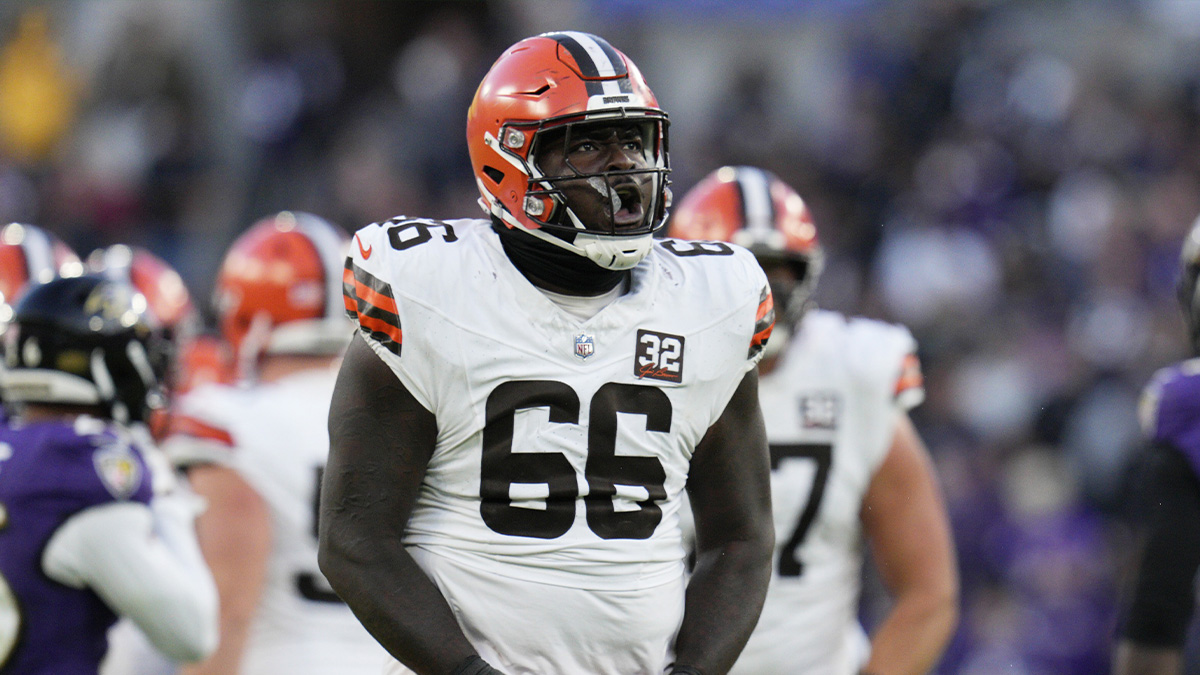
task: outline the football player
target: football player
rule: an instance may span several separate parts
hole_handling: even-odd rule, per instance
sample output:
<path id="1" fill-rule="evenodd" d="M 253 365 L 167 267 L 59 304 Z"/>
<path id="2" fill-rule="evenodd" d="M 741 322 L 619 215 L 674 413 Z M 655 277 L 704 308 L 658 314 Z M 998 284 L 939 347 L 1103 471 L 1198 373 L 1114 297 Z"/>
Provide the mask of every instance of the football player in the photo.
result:
<path id="1" fill-rule="evenodd" d="M 1157 371 L 1144 391 L 1138 414 L 1151 447 L 1139 457 L 1141 481 L 1137 483 L 1134 501 L 1145 511 L 1140 514 L 1140 542 L 1135 555 L 1136 571 L 1124 598 L 1113 671 L 1115 675 L 1176 675 L 1183 672 L 1182 653 L 1195 603 L 1195 580 L 1200 564 L 1200 434 L 1200 360 L 1195 357 L 1200 354 L 1200 218 L 1193 225 L 1181 249 L 1178 294 L 1189 333 L 1192 358 Z"/>
<path id="2" fill-rule="evenodd" d="M 150 309 L 157 319 L 167 340 L 176 346 L 189 340 L 199 329 L 199 317 L 187 288 L 178 272 L 165 261 L 144 248 L 119 244 L 95 250 L 88 256 L 87 265 L 90 271 L 128 282 L 144 296 Z"/>
<path id="3" fill-rule="evenodd" d="M 217 598 L 213 580 L 200 554 L 193 527 L 197 501 L 181 490 L 164 496 L 153 494 L 154 472 L 130 426 L 145 420 L 166 368 L 166 353 L 141 296 L 130 285 L 95 275 L 57 278 L 31 288 L 20 298 L 5 338 L 6 369 L 0 384 L 5 400 L 15 402 L 19 413 L 0 428 L 0 662 L 7 673 L 95 674 L 106 651 L 106 632 L 120 615 L 131 619 L 164 654 L 182 662 L 202 659 L 215 648 L 217 637 Z"/>
<path id="4" fill-rule="evenodd" d="M 82 262 L 72 249 L 55 235 L 37 226 L 20 223 L 10 223 L 0 228 L 0 337 L 12 318 L 14 306 L 22 293 L 31 286 L 48 281 L 58 276 L 79 276 L 84 270 Z M 0 408 L 0 421 L 5 415 Z"/>
<path id="5" fill-rule="evenodd" d="M 672 220 L 669 235 L 703 248 L 736 242 L 752 251 L 767 274 L 781 316 L 759 368 L 759 388 L 772 464 L 771 484 L 776 540 L 774 572 L 760 621 L 732 672 L 759 674 L 851 675 L 858 672 L 882 675 L 927 673 L 936 663 L 956 626 L 958 581 L 948 520 L 930 459 L 906 412 L 924 396 L 915 340 L 904 327 L 808 307 L 824 260 L 810 212 L 797 192 L 770 172 L 748 166 L 727 166 L 714 171 L 687 193 Z M 864 534 L 894 604 L 868 644 L 857 617 Z"/>
<path id="6" fill-rule="evenodd" d="M 331 453 L 322 493 L 321 565 L 336 590 L 393 656 L 392 673 L 723 673 L 731 666 L 755 623 L 766 588 L 772 543 L 768 463 L 754 368 L 773 324 L 772 301 L 763 272 L 748 252 L 735 246 L 663 245 L 655 239 L 669 208 L 667 118 L 634 63 L 600 37 L 580 32 L 556 32 L 524 39 L 503 52 L 483 79 L 466 116 L 467 144 L 487 219 L 437 220 L 401 217 L 358 230 L 345 271 L 345 306 L 360 328 L 342 367 L 330 413 Z M 685 489 L 696 506 L 698 565 L 687 582 L 679 517 Z"/>
<path id="7" fill-rule="evenodd" d="M 157 319 L 164 339 L 172 350 L 171 368 L 164 383 L 170 397 L 178 396 L 206 382 L 230 383 L 233 379 L 233 362 L 227 346 L 216 336 L 200 333 L 201 320 L 190 293 L 178 272 L 165 261 L 144 248 L 118 244 L 93 251 L 86 260 L 88 271 L 128 282 L 145 297 L 149 309 Z M 154 437 L 161 440 L 169 430 L 169 407 L 155 411 L 149 422 Z"/>
<path id="8" fill-rule="evenodd" d="M 378 675 L 387 656 L 328 585 L 317 567 L 317 499 L 329 445 L 325 424 L 340 357 L 354 329 L 344 316 L 340 277 L 349 239 L 347 233 L 313 214 L 282 211 L 258 221 L 230 245 L 215 282 L 214 301 L 220 331 L 240 370 L 237 385 L 202 384 L 179 398 L 172 408 L 171 429 L 163 447 L 177 464 L 184 466 L 193 489 L 208 501 L 208 510 L 196 521 L 202 548 L 216 578 L 221 600 L 221 642 L 215 654 L 205 663 L 183 669 L 184 674 L 256 675 L 337 673 Z"/>
<path id="9" fill-rule="evenodd" d="M 156 319 L 161 339 L 171 350 L 171 364 L 163 383 L 166 405 L 153 409 L 145 424 L 132 425 L 134 433 L 148 434 L 156 440 L 146 444 L 145 460 L 153 465 L 152 474 L 159 479 L 154 492 L 163 493 L 175 489 L 179 477 L 162 451 L 157 449 L 157 442 L 164 438 L 169 426 L 171 406 L 170 401 L 202 381 L 222 380 L 232 367 L 217 359 L 224 353 L 220 343 L 211 337 L 198 335 L 199 315 L 180 275 L 165 261 L 144 248 L 118 244 L 93 251 L 86 259 L 87 270 L 130 284 L 145 298 L 147 307 Z M 178 671 L 178 664 L 157 651 L 131 620 L 119 620 L 109 634 L 109 649 L 101 669 L 101 675 L 169 675 Z"/>
<path id="10" fill-rule="evenodd" d="M 88 268 L 107 275 L 127 280 L 146 297 L 148 305 L 162 324 L 165 338 L 173 345 L 174 357 L 168 382 L 171 395 L 180 395 L 206 383 L 230 384 L 236 379 L 231 350 L 220 336 L 201 331 L 201 320 L 190 293 L 178 272 L 165 261 L 144 248 L 115 245 L 93 252 L 88 258 Z"/>

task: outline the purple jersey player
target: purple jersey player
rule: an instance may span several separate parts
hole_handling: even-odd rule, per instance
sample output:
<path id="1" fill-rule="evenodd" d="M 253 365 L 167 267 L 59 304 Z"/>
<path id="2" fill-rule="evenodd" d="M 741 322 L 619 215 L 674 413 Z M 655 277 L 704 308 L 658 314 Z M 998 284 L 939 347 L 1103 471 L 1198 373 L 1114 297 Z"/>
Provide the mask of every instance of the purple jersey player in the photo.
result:
<path id="1" fill-rule="evenodd" d="M 1196 595 L 1195 580 L 1200 564 L 1200 357 L 1159 370 L 1145 390 L 1139 413 L 1151 447 L 1140 459 L 1142 480 L 1136 485 L 1137 498 L 1145 512 L 1138 518 L 1143 530 L 1136 560 L 1138 569 L 1124 602 L 1113 671 L 1115 675 L 1161 675 L 1181 673 L 1183 648 Z M 1185 239 L 1180 257 L 1179 297 L 1189 329 L 1192 355 L 1200 355 L 1200 226 L 1198 219 Z"/>
<path id="2" fill-rule="evenodd" d="M 1143 428 L 1152 443 L 1170 448 L 1181 454 L 1196 476 L 1200 476 L 1200 359 L 1192 359 L 1165 368 L 1157 372 L 1144 392 L 1140 412 Z"/>
<path id="3" fill-rule="evenodd" d="M 193 529 L 194 501 L 179 488 L 154 495 L 151 472 L 128 426 L 143 420 L 167 358 L 130 285 L 94 276 L 55 279 L 28 292 L 18 304 L 4 341 L 6 365 L 0 388 L 16 414 L 0 425 L 0 674 L 96 675 L 107 648 L 106 633 L 120 615 L 129 617 L 162 652 L 179 661 L 201 660 L 216 646 L 216 595 L 213 581 L 200 554 Z"/>

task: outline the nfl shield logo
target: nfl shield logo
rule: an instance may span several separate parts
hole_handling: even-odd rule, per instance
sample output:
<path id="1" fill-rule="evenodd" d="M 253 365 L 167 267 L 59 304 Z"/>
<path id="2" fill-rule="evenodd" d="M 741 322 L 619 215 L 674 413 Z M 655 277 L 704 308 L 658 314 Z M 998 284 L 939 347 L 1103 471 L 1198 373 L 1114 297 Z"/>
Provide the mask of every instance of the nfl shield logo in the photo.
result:
<path id="1" fill-rule="evenodd" d="M 595 349 L 594 339 L 591 335 L 584 333 L 580 333 L 575 338 L 575 355 L 582 359 L 586 359 L 594 353 Z"/>
<path id="2" fill-rule="evenodd" d="M 132 449 L 126 445 L 117 443 L 99 447 L 93 453 L 93 464 L 102 483 L 112 496 L 119 500 L 127 499 L 137 491 L 142 482 L 142 466 L 137 460 Z"/>

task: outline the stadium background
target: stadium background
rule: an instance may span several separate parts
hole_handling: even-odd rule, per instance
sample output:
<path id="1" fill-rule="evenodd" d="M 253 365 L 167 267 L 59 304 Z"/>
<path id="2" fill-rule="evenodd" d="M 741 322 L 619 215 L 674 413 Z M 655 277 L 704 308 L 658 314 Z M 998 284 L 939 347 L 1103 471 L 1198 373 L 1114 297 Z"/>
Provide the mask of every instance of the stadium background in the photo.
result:
<path id="1" fill-rule="evenodd" d="M 1173 288 L 1178 244 L 1200 209 L 1200 4 L 1186 0 L 911 0 L 729 0 L 287 1 L 105 0 L 44 2 L 9 0 L 0 5 L 0 220 L 36 223 L 60 235 L 81 254 L 115 242 L 144 246 L 176 266 L 202 305 L 226 245 L 259 217 L 280 209 L 308 210 L 350 229 L 398 214 L 446 217 L 479 217 L 463 133 L 466 108 L 480 78 L 503 48 L 524 36 L 564 27 L 600 33 L 636 60 L 671 117 L 673 178 L 677 197 L 721 163 L 755 164 L 773 170 L 807 197 L 830 260 L 817 297 L 825 308 L 907 323 L 920 342 L 929 399 L 913 416 L 933 452 L 951 511 L 963 581 L 963 620 L 938 673 L 1091 675 L 1107 672 L 1118 591 L 1131 539 L 1126 494 L 1131 454 L 1138 448 L 1137 394 L 1154 370 L 1188 353 Z M 862 614 L 869 625 L 886 606 L 876 581 L 870 580 Z"/>

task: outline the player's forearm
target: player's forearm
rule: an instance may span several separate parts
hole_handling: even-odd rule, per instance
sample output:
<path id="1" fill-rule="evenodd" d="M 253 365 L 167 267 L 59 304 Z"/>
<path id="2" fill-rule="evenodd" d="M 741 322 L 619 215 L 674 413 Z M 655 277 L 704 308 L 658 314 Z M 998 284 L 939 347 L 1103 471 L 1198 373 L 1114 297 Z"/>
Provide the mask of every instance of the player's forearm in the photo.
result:
<path id="1" fill-rule="evenodd" d="M 209 506 L 197 519 L 195 526 L 203 557 L 211 571 L 219 594 L 220 635 L 216 651 L 205 661 L 183 671 L 185 675 L 218 675 L 238 672 L 250 631 L 266 584 L 268 564 L 271 553 L 272 526 L 269 508 L 257 491 L 231 467 L 216 465 L 194 466 L 188 476 L 193 489 Z"/>
<path id="2" fill-rule="evenodd" d="M 463 634 L 446 600 L 397 540 L 382 540 L 368 534 L 356 535 L 332 522 L 327 535 L 321 539 L 319 565 L 332 587 L 349 606 L 362 624 L 389 653 L 418 674 L 447 675 L 458 665 L 476 652 Z"/>
<path id="3" fill-rule="evenodd" d="M 700 554 L 697 559 L 697 565 L 687 587 L 685 613 L 675 646 L 677 663 L 697 667 L 706 675 L 717 675 L 730 669 L 745 645 L 759 617 L 771 574 L 772 535 L 768 532 L 767 537 L 748 541 L 733 542 Z"/>
<path id="4" fill-rule="evenodd" d="M 192 661 L 203 658 L 213 650 L 216 640 L 216 593 L 207 569 L 198 570 L 183 564 L 159 538 L 152 535 L 153 513 L 142 503 L 120 502 L 84 509 L 68 519 L 55 533 L 43 550 L 42 569 L 49 578 L 75 588 L 91 587 L 117 614 L 130 618 L 162 652 L 174 659 Z"/>
<path id="5" fill-rule="evenodd" d="M 923 675 L 931 671 L 941 656 L 957 624 L 958 610 L 958 597 L 954 589 L 947 585 L 934 589 L 922 589 L 900 595 L 889 613 L 872 637 L 870 661 L 863 670 L 874 675 Z"/>

